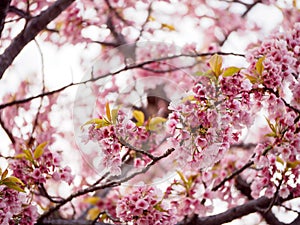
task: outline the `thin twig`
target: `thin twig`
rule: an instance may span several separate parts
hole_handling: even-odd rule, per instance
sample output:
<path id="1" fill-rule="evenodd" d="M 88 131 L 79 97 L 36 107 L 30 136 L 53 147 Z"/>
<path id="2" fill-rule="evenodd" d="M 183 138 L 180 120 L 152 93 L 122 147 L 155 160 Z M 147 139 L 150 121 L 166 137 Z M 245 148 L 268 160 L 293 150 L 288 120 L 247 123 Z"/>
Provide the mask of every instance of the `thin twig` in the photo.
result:
<path id="1" fill-rule="evenodd" d="M 143 66 L 161 61 L 178 58 L 181 57 L 192 57 L 190 58 L 209 56 L 216 54 L 223 55 L 230 55 L 240 57 L 245 57 L 245 55 L 244 54 L 225 52 L 208 52 L 204 53 L 186 54 L 181 54 L 159 58 L 142 62 L 137 64 L 127 65 L 120 69 L 114 72 L 110 72 L 97 77 L 93 77 L 84 81 L 79 82 L 75 83 L 71 83 L 58 89 L 52 91 L 41 93 L 37 95 L 30 97 L 24 99 L 16 100 L 2 104 L 0 104 L 0 109 L 2 109 L 10 106 L 22 104 L 31 101 L 31 100 L 45 96 L 54 95 L 52 94 L 58 93 L 70 87 L 85 84 L 90 82 L 94 82 L 101 79 L 106 77 L 115 75 L 125 71 L 138 68 L 142 68 Z M 1 60 L 1 55 L 0 58 Z"/>
<path id="2" fill-rule="evenodd" d="M 121 184 L 130 180 L 136 176 L 140 174 L 142 174 L 146 172 L 155 164 L 160 160 L 170 155 L 175 149 L 171 148 L 172 149 L 168 149 L 165 153 L 158 157 L 156 157 L 145 167 L 141 170 L 134 173 L 124 178 L 117 180 L 108 182 L 104 184 L 97 186 L 88 187 L 80 190 L 77 192 L 72 194 L 68 197 L 66 198 L 55 206 L 51 208 L 43 214 L 42 214 L 38 220 L 38 223 L 43 223 L 43 221 L 53 213 L 58 210 L 64 205 L 67 203 L 72 201 L 73 199 L 91 192 L 104 189 L 118 186 Z"/>
<path id="3" fill-rule="evenodd" d="M 8 47 L 7 47 L 2 55 L 0 55 L 0 79 L 2 78 L 5 71 L 11 65 L 15 58 L 27 44 L 31 41 L 52 21 L 63 11 L 72 4 L 76 0 L 56 0 L 53 4 L 43 11 L 38 15 L 32 18 L 25 28 L 16 36 Z"/>

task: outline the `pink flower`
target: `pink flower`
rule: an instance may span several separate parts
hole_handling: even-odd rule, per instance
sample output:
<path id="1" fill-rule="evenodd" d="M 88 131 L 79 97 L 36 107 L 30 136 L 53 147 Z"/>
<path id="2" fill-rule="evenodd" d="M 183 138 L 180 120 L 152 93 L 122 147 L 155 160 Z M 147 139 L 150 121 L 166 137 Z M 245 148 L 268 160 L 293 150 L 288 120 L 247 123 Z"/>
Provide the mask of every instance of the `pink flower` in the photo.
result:
<path id="1" fill-rule="evenodd" d="M 285 186 L 282 186 L 279 191 L 279 196 L 283 198 L 284 199 L 288 197 L 290 193 L 289 189 Z"/>
<path id="2" fill-rule="evenodd" d="M 52 175 L 53 180 L 58 181 L 60 181 L 61 177 L 59 173 L 58 172 L 54 172 Z"/>
<path id="3" fill-rule="evenodd" d="M 206 146 L 207 144 L 207 140 L 203 138 L 202 139 L 199 135 L 196 139 L 196 144 L 197 146 L 202 148 Z"/>
<path id="4" fill-rule="evenodd" d="M 137 209 L 141 209 L 145 210 L 149 207 L 149 203 L 147 202 L 143 199 L 139 199 L 136 203 L 137 204 L 135 204 Z"/>

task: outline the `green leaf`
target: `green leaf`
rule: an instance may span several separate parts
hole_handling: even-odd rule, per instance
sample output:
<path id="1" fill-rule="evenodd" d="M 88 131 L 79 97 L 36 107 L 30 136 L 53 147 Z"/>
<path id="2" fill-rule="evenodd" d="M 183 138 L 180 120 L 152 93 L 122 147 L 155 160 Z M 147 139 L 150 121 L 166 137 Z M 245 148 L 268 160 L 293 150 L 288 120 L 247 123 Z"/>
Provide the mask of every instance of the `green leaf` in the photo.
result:
<path id="1" fill-rule="evenodd" d="M 162 117 L 153 117 L 155 118 L 151 118 L 148 125 L 148 130 L 153 131 L 155 131 L 157 129 L 158 125 L 163 123 L 167 121 L 167 119 Z"/>
<path id="2" fill-rule="evenodd" d="M 107 101 L 106 106 L 106 115 L 109 121 L 111 121 L 111 115 L 109 103 Z"/>
<path id="3" fill-rule="evenodd" d="M 204 76 L 210 78 L 214 77 L 213 76 L 213 71 L 211 70 L 207 70 L 209 71 L 203 72 L 199 71 L 194 74 L 197 76 Z"/>
<path id="4" fill-rule="evenodd" d="M 185 186 L 186 184 L 187 186 L 187 181 L 184 176 L 183 173 L 177 170 L 178 171 L 176 171 L 179 176 L 183 182 Z"/>
<path id="5" fill-rule="evenodd" d="M 133 112 L 133 116 L 137 121 L 136 125 L 138 126 L 142 126 L 144 123 L 144 121 L 145 117 L 143 112 L 138 110 L 134 110 Z"/>
<path id="6" fill-rule="evenodd" d="M 256 77 L 249 75 L 245 75 L 248 80 L 253 84 L 257 83 L 257 79 L 258 81 L 257 77 Z"/>
<path id="7" fill-rule="evenodd" d="M 258 62 L 257 60 L 255 67 L 256 65 L 256 70 L 257 74 L 262 75 L 263 71 L 264 71 L 264 67 L 263 62 L 265 60 L 265 56 L 260 58 L 259 57 Z"/>
<path id="8" fill-rule="evenodd" d="M 94 196 L 90 196 L 92 197 L 88 197 L 83 200 L 85 201 L 83 202 L 88 203 L 92 205 L 95 205 L 101 200 L 100 197 Z"/>
<path id="9" fill-rule="evenodd" d="M 268 137 L 277 137 L 277 134 L 271 133 L 269 133 L 264 136 Z"/>
<path id="10" fill-rule="evenodd" d="M 8 175 L 8 170 L 7 169 L 2 173 L 1 178 L 2 181 L 5 177 L 6 179 L 7 173 Z"/>
<path id="11" fill-rule="evenodd" d="M 175 27 L 172 25 L 164 23 L 162 23 L 161 26 L 161 28 L 165 28 L 171 31 L 175 31 Z"/>
<path id="12" fill-rule="evenodd" d="M 99 128 L 104 127 L 110 125 L 110 122 L 104 119 L 94 118 L 96 119 L 92 119 L 88 121 L 84 124 L 83 123 L 82 127 L 90 124 L 95 124 L 98 125 L 94 128 Z"/>
<path id="13" fill-rule="evenodd" d="M 282 164 L 283 166 L 284 164 L 284 160 L 282 159 L 278 156 L 276 157 L 276 161 Z"/>
<path id="14" fill-rule="evenodd" d="M 39 144 L 35 150 L 33 156 L 34 154 L 34 158 L 37 159 L 42 156 L 43 152 L 44 154 L 44 149 L 48 142 L 44 142 L 40 144 Z"/>
<path id="15" fill-rule="evenodd" d="M 99 215 L 101 211 L 100 210 L 98 207 L 94 207 L 90 209 L 89 208 L 87 215 L 87 219 L 90 220 L 95 220 Z"/>
<path id="16" fill-rule="evenodd" d="M 97 129 L 107 126 L 111 124 L 110 122 L 104 119 L 102 119 L 102 121 L 98 123 L 95 124 L 98 124 L 94 127 Z"/>
<path id="17" fill-rule="evenodd" d="M 209 61 L 209 63 L 210 67 L 216 76 L 219 77 L 219 76 L 222 72 L 222 68 L 221 70 L 222 64 L 222 57 L 217 54 L 213 55 Z"/>
<path id="18" fill-rule="evenodd" d="M 23 150 L 23 151 L 25 155 L 25 158 L 30 161 L 33 162 L 33 158 L 32 153 L 29 149 L 27 149 Z"/>
<path id="19" fill-rule="evenodd" d="M 268 125 L 274 134 L 278 134 L 277 133 L 276 127 L 272 124 L 268 118 L 266 118 Z"/>
<path id="20" fill-rule="evenodd" d="M 119 109 L 115 109 L 111 110 L 112 123 L 115 124 L 116 124 L 117 120 L 118 113 Z"/>
<path id="21" fill-rule="evenodd" d="M 1 180 L 1 184 L 2 184 L 6 186 L 11 189 L 13 189 L 19 192 L 25 192 L 21 186 L 19 185 L 20 184 L 18 183 L 23 184 L 18 178 L 14 177 L 7 177 L 9 178 L 5 178 L 2 182 Z"/>
<path id="22" fill-rule="evenodd" d="M 224 77 L 228 77 L 232 76 L 237 73 L 241 70 L 241 68 L 235 67 L 229 67 L 223 72 L 222 76 Z"/>
<path id="23" fill-rule="evenodd" d="M 190 95 L 185 97 L 182 99 L 182 102 L 192 101 L 195 100 L 195 99 L 194 95 Z"/>
<path id="24" fill-rule="evenodd" d="M 20 153 L 22 154 L 18 154 L 13 157 L 16 159 L 21 159 L 26 158 L 26 154 L 24 153 Z"/>
<path id="25" fill-rule="evenodd" d="M 25 192 L 23 188 L 19 187 L 21 186 L 17 184 L 12 182 L 7 182 L 5 183 L 3 182 L 4 185 L 11 189 L 13 189 L 19 192 Z"/>
<path id="26" fill-rule="evenodd" d="M 18 178 L 14 176 L 9 176 L 11 177 L 8 177 L 1 181 L 4 182 L 2 183 L 9 182 L 15 183 L 18 184 L 16 183 L 23 185 L 24 187 L 25 184 Z"/>
<path id="27" fill-rule="evenodd" d="M 287 162 L 287 167 L 293 169 L 294 169 L 300 164 L 300 160 L 298 160 L 291 162 Z"/>

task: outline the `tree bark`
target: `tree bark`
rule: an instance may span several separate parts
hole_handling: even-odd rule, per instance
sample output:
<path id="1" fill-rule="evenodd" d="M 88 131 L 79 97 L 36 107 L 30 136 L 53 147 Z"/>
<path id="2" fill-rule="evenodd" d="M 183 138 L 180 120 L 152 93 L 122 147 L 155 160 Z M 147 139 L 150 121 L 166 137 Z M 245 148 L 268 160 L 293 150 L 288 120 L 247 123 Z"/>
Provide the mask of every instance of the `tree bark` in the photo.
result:
<path id="1" fill-rule="evenodd" d="M 76 0 L 58 0 L 50 6 L 46 10 L 42 11 L 39 15 L 33 18 L 29 21 L 27 25 L 19 34 L 16 38 L 14 38 L 10 45 L 7 47 L 2 55 L 0 55 L 0 79 L 2 78 L 5 71 L 12 63 L 15 58 L 27 44 L 31 41 L 37 36 L 39 32 L 46 28 L 47 25 L 59 15 L 69 6 Z"/>
<path id="2" fill-rule="evenodd" d="M 2 32 L 4 27 L 5 20 L 9 7 L 9 6 L 11 2 L 11 0 L 1 0 L 0 3 L 0 37 L 2 36 Z"/>

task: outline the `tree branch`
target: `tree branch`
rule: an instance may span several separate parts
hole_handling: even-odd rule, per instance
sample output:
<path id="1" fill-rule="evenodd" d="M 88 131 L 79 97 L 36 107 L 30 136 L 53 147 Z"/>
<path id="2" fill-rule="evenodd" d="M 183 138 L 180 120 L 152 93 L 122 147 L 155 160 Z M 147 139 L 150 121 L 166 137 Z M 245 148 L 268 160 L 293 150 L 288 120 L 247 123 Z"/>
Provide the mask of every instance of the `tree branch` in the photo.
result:
<path id="1" fill-rule="evenodd" d="M 248 201 L 242 205 L 229 209 L 225 212 L 210 216 L 199 218 L 196 216 L 189 222 L 184 225 L 188 225 L 203 224 L 208 225 L 217 225 L 233 221 L 234 220 L 252 213 L 257 212 L 257 208 L 267 208 L 272 200 L 265 197 L 262 197 L 257 199 Z"/>
<path id="2" fill-rule="evenodd" d="M 253 198 L 251 195 L 251 189 L 249 184 L 244 180 L 243 180 L 241 176 L 238 176 L 235 181 L 236 181 L 235 187 L 244 195 L 246 196 L 248 200 L 253 200 Z M 277 218 L 272 212 L 271 210 L 265 211 L 267 210 L 260 211 L 259 209 L 258 211 L 268 224 L 277 225 L 284 225 L 285 223 L 280 222 Z M 272 200 L 271 202 L 269 207 L 271 206 Z"/>
<path id="3" fill-rule="evenodd" d="M 15 14 L 21 17 L 22 18 L 26 18 L 24 19 L 28 20 L 32 18 L 30 14 L 22 10 L 21 10 L 14 6 L 10 6 L 8 10 L 8 12 L 14 13 Z"/>
<path id="4" fill-rule="evenodd" d="M 5 125 L 4 121 L 2 119 L 2 115 L 1 115 L 2 113 L 0 109 L 0 125 L 3 129 L 9 138 L 12 144 L 14 145 L 15 143 L 15 139 L 12 133 Z"/>
<path id="5" fill-rule="evenodd" d="M 150 168 L 160 160 L 170 155 L 175 149 L 171 148 L 172 149 L 168 149 L 165 153 L 160 156 L 156 157 L 145 167 L 141 170 L 131 174 L 128 176 L 124 178 L 117 180 L 111 181 L 101 185 L 97 186 L 97 185 L 82 189 L 77 192 L 72 194 L 53 207 L 51 208 L 43 214 L 41 216 L 38 220 L 37 223 L 39 224 L 43 224 L 43 221 L 53 213 L 58 210 L 64 205 L 73 200 L 73 199 L 91 192 L 104 189 L 118 186 L 121 184 L 130 180 L 134 177 L 140 174 L 146 173 Z M 71 224 L 73 223 L 68 223 Z"/>
<path id="6" fill-rule="evenodd" d="M 46 28 L 47 24 L 53 20 L 63 11 L 76 0 L 57 0 L 56 2 L 43 11 L 37 16 L 29 20 L 28 24 L 11 43 L 5 50 L 3 54 L 0 57 L 0 79 L 2 78 L 5 71 L 12 63 L 15 58 L 25 46 L 37 36 L 39 32 Z"/>
<path id="7" fill-rule="evenodd" d="M 1 1 L 0 2 L 0 38 L 2 33 L 2 32 L 4 28 L 5 20 L 9 7 L 9 6 L 11 2 L 11 0 L 3 0 Z"/>
<path id="8" fill-rule="evenodd" d="M 48 220 L 44 220 L 46 221 L 36 223 L 36 225 L 71 225 L 69 224 L 76 225 L 91 225 L 92 221 L 86 220 L 75 220 L 57 219 L 50 219 Z M 113 225 L 109 223 L 97 222 L 96 221 L 95 225 Z"/>
<path id="9" fill-rule="evenodd" d="M 116 75 L 122 72 L 127 71 L 133 69 L 142 68 L 146 65 L 162 61 L 167 60 L 173 59 L 181 57 L 187 57 L 196 58 L 200 56 L 202 57 L 207 56 L 211 56 L 215 54 L 224 55 L 230 55 L 240 57 L 245 57 L 245 55 L 243 54 L 224 52 L 206 52 L 206 53 L 184 54 L 173 55 L 146 61 L 128 66 L 127 65 L 117 71 L 104 74 L 97 77 L 93 77 L 87 80 L 75 83 L 71 83 L 58 89 L 52 91 L 40 93 L 40 94 L 26 98 L 18 100 L 14 100 L 14 101 L 1 104 L 0 105 L 0 109 L 1 109 L 15 105 L 17 105 L 25 103 L 44 96 L 52 95 L 56 93 L 58 93 L 70 87 L 85 84 L 89 82 L 94 82 L 103 78 L 110 76 Z M 1 61 L 1 57 L 0 55 L 0 59 Z M 1 63 L 0 61 L 0 65 L 1 67 Z"/>

